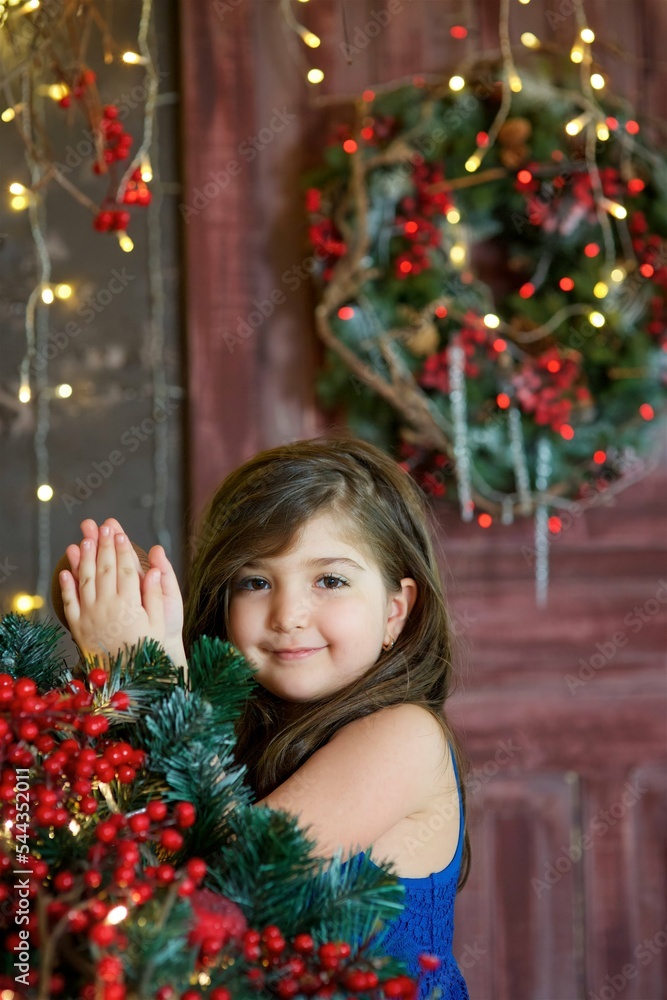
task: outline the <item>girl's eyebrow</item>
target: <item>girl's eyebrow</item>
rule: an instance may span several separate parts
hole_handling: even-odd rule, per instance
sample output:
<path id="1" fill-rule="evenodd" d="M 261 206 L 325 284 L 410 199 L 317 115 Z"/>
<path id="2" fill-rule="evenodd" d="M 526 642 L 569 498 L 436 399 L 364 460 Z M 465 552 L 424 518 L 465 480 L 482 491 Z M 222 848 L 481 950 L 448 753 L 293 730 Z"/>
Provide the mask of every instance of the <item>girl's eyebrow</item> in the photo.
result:
<path id="1" fill-rule="evenodd" d="M 306 561 L 303 565 L 307 567 L 337 563 L 347 564 L 361 571 L 365 569 L 352 559 L 345 557 L 322 557 Z M 250 568 L 254 567 L 259 568 L 266 566 L 266 562 L 262 560 L 253 560 L 244 564 L 245 567 Z"/>

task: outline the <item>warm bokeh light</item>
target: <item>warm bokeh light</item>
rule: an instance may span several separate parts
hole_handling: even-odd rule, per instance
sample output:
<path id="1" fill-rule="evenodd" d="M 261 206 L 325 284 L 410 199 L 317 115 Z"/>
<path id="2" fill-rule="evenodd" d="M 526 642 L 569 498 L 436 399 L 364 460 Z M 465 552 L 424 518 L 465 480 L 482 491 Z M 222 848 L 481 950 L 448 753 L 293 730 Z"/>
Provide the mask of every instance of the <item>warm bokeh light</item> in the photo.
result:
<path id="1" fill-rule="evenodd" d="M 49 484 L 43 484 L 38 487 L 37 492 L 37 498 L 44 502 L 50 501 L 53 497 L 53 490 Z"/>
<path id="2" fill-rule="evenodd" d="M 593 311 L 589 314 L 588 318 L 590 322 L 594 327 L 598 328 L 602 328 L 605 324 L 605 318 L 599 311 Z"/>
<path id="3" fill-rule="evenodd" d="M 453 75 L 449 80 L 449 86 L 452 91 L 457 92 L 462 90 L 465 85 L 465 81 L 463 77 L 459 75 Z"/>
<path id="4" fill-rule="evenodd" d="M 18 395 L 19 401 L 22 403 L 26 403 L 30 401 L 32 397 L 31 389 L 30 389 L 29 385 L 25 384 L 20 387 Z"/>
<path id="5" fill-rule="evenodd" d="M 469 172 L 473 172 L 477 170 L 481 163 L 481 157 L 475 153 L 466 161 L 465 165 L 465 169 Z"/>
<path id="6" fill-rule="evenodd" d="M 117 234 L 120 247 L 124 252 L 131 252 L 134 248 L 134 244 L 131 238 L 123 231 L 119 231 Z"/>
<path id="7" fill-rule="evenodd" d="M 317 68 L 312 68 L 307 74 L 307 78 L 310 83 L 314 84 L 318 84 L 322 82 L 324 78 L 324 73 L 321 69 Z"/>
<path id="8" fill-rule="evenodd" d="M 466 256 L 466 250 L 464 245 L 458 243 L 453 245 L 450 251 L 450 260 L 456 265 L 461 265 L 465 262 Z"/>
<path id="9" fill-rule="evenodd" d="M 60 283 L 55 286 L 55 294 L 57 298 L 61 300 L 65 300 L 69 299 L 72 295 L 73 290 L 71 285 L 67 283 Z"/>
<path id="10" fill-rule="evenodd" d="M 71 385 L 67 383 L 61 383 L 56 388 L 56 394 L 61 398 L 69 398 L 72 394 L 73 390 Z"/>
<path id="11" fill-rule="evenodd" d="M 595 34 L 591 28 L 585 27 L 580 32 L 580 36 L 583 42 L 587 44 L 591 44 L 595 39 Z"/>
<path id="12" fill-rule="evenodd" d="M 602 90 L 605 86 L 606 82 L 604 76 L 599 73 L 593 73 L 590 79 L 591 85 L 594 89 L 598 90 Z"/>
<path id="13" fill-rule="evenodd" d="M 483 317 L 483 321 L 486 326 L 491 329 L 497 328 L 500 324 L 500 319 L 497 315 L 492 313 L 488 313 Z"/>
<path id="14" fill-rule="evenodd" d="M 600 281 L 595 284 L 593 291 L 594 296 L 601 299 L 607 296 L 609 289 L 606 283 Z"/>
<path id="15" fill-rule="evenodd" d="M 42 288 L 41 296 L 42 300 L 45 304 L 49 305 L 53 303 L 55 297 L 53 289 L 49 286 Z"/>
<path id="16" fill-rule="evenodd" d="M 532 49 L 536 49 L 540 47 L 540 42 L 536 35 L 530 32 L 524 32 L 520 37 L 522 44 L 527 47 Z"/>

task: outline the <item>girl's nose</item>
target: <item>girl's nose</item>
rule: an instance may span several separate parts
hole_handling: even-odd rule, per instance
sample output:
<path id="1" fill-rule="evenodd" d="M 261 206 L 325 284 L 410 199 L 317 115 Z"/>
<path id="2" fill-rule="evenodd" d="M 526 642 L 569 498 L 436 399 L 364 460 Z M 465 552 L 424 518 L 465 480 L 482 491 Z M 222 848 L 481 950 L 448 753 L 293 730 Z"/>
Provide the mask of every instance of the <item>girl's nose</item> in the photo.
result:
<path id="1" fill-rule="evenodd" d="M 308 624 L 310 616 L 310 608 L 308 599 L 302 592 L 296 593 L 293 588 L 284 588 L 280 590 L 275 589 L 271 605 L 271 627 L 283 631 L 288 631 L 299 626 L 304 627 Z"/>

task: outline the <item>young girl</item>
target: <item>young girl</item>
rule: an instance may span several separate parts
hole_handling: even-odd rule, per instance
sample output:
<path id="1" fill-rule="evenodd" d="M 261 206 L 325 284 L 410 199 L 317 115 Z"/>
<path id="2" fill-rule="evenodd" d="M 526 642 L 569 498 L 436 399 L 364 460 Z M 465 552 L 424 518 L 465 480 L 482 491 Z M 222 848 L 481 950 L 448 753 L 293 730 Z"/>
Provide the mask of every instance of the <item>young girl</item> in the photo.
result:
<path id="1" fill-rule="evenodd" d="M 316 855 L 328 858 L 340 847 L 353 865 L 370 849 L 405 885 L 405 909 L 383 932 L 384 952 L 407 960 L 411 975 L 419 976 L 418 954 L 425 952 L 441 958 L 440 968 L 422 975 L 421 999 L 439 985 L 442 1000 L 467 1000 L 468 990 L 452 953 L 454 899 L 469 875 L 470 849 L 465 823 L 464 757 L 443 712 L 452 679 L 450 627 L 423 497 L 412 479 L 383 451 L 359 439 L 341 434 L 286 444 L 259 453 L 225 478 L 205 509 L 194 547 L 183 614 L 177 580 L 161 546 L 154 546 L 148 555 L 152 568 L 143 575 L 131 546 L 117 521 L 81 523 L 85 541 L 66 550 L 73 572 L 60 575 L 63 599 L 72 634 L 83 653 L 112 652 L 147 635 L 161 642 L 173 660 L 182 664 L 195 639 L 203 633 L 231 641 L 257 669 L 258 688 L 237 725 L 237 762 L 247 764 L 247 778 L 260 804 L 291 812 L 317 845 Z"/>

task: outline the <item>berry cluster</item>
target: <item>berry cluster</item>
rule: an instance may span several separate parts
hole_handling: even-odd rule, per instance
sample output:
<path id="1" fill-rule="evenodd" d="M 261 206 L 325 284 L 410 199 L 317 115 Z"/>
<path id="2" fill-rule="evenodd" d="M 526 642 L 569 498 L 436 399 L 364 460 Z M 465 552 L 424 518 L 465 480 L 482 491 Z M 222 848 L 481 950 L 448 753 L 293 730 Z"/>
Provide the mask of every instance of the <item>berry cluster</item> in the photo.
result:
<path id="1" fill-rule="evenodd" d="M 463 317 L 462 327 L 451 338 L 451 343 L 438 352 L 427 357 L 417 380 L 422 387 L 435 389 L 443 393 L 449 393 L 449 367 L 451 346 L 456 345 L 462 347 L 465 355 L 464 372 L 467 378 L 477 378 L 480 374 L 485 360 L 496 362 L 501 351 L 505 349 L 505 343 L 489 331 L 472 312 L 467 312 Z"/>
<path id="2" fill-rule="evenodd" d="M 95 84 L 96 80 L 96 73 L 90 69 L 82 69 L 75 78 L 71 87 L 67 84 L 68 92 L 61 97 L 58 102 L 61 107 L 65 109 L 69 108 L 71 104 L 71 94 L 78 100 L 84 99 L 87 90 Z"/>
<path id="3" fill-rule="evenodd" d="M 589 406 L 592 401 L 590 390 L 586 386 L 581 384 L 582 372 L 579 364 L 571 357 L 562 356 L 556 347 L 552 347 L 537 357 L 526 359 L 519 369 L 512 377 L 518 404 L 523 411 L 533 415 L 536 425 L 550 425 L 552 430 L 559 431 L 570 418 L 575 403 L 581 407 Z"/>
<path id="4" fill-rule="evenodd" d="M 437 165 L 424 163 L 422 157 L 417 156 L 412 159 L 416 164 L 413 174 L 415 189 L 414 194 L 403 198 L 399 204 L 396 219 L 396 224 L 401 234 L 401 245 L 404 249 L 394 258 L 395 275 L 403 280 L 409 275 L 416 275 L 429 267 L 428 249 L 440 246 L 442 241 L 441 222 L 443 215 L 454 207 L 449 194 L 438 187 L 444 180 L 444 170 Z"/>
<path id="5" fill-rule="evenodd" d="M 96 161 L 93 165 L 93 171 L 98 174 L 106 173 L 109 165 L 117 161 L 127 159 L 133 140 L 132 136 L 126 132 L 122 124 L 118 119 L 119 109 L 115 104 L 108 104 L 103 107 L 103 112 L 99 127 L 103 137 L 103 144 L 102 159 Z"/>

